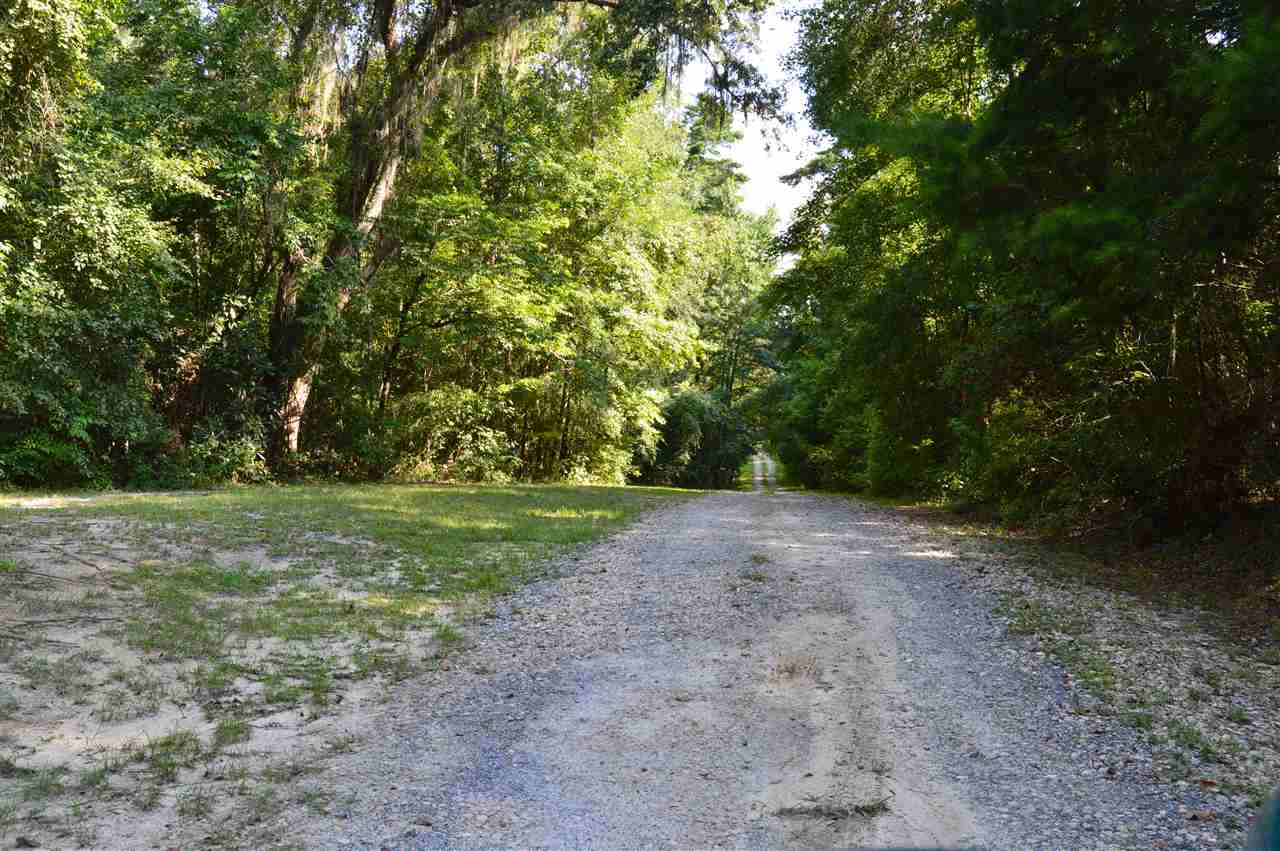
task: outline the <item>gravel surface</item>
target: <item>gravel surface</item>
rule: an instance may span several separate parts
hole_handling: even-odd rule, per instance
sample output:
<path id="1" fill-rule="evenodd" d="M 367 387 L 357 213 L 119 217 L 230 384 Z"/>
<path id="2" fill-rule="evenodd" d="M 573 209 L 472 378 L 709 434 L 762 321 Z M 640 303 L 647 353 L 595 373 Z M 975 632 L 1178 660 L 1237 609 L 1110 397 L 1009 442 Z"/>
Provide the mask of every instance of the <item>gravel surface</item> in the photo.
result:
<path id="1" fill-rule="evenodd" d="M 714 494 L 654 512 L 634 528 L 561 562 L 558 575 L 500 602 L 495 619 L 470 630 L 470 644 L 443 670 L 402 689 L 373 727 L 367 748 L 331 761 L 325 779 L 338 801 L 324 817 L 297 808 L 279 816 L 279 835 L 312 848 L 358 848 L 952 846 L 1000 849 L 1201 848 L 1238 845 L 1242 825 L 1218 817 L 1224 798 L 1199 784 L 1167 782 L 1156 774 L 1150 737 L 1115 717 L 1089 710 L 1073 680 L 1029 639 L 1009 635 L 991 566 L 956 556 L 938 536 L 889 511 L 830 496 L 758 491 Z"/>

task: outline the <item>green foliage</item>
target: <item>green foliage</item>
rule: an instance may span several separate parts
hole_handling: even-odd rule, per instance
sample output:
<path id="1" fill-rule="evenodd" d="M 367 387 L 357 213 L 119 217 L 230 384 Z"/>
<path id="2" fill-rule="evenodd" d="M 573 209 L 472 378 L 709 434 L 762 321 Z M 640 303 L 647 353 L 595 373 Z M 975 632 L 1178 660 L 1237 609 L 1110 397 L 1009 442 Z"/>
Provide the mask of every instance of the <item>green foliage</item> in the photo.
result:
<path id="1" fill-rule="evenodd" d="M 284 7 L 149 0 L 102 4 L 78 0 L 22 1 L 0 13 L 0 367 L 0 486 L 187 487 L 312 475 L 351 478 L 622 481 L 658 440 L 662 398 L 700 371 L 726 368 L 728 396 L 743 385 L 743 335 L 721 356 L 767 274 L 766 224 L 739 213 L 737 167 L 716 154 L 726 135 L 706 121 L 673 122 L 648 90 L 665 55 L 677 72 L 695 48 L 717 46 L 716 96 L 698 101 L 708 119 L 734 105 L 767 112 L 777 100 L 740 56 L 764 0 L 690 4 L 647 0 L 613 10 L 554 4 L 457 3 L 433 15 L 343 5 Z M 454 36 L 441 42 L 432 28 L 443 21 Z M 360 55 L 338 60 L 335 43 Z M 300 452 L 287 442 L 291 419 Z"/>
<path id="2" fill-rule="evenodd" d="M 752 451 L 749 429 L 740 414 L 701 391 L 686 391 L 675 395 L 663 406 L 663 426 L 657 446 L 651 455 L 642 461 L 636 479 L 641 483 L 696 488 L 730 488 L 737 479 L 739 470 Z"/>
<path id="3" fill-rule="evenodd" d="M 1280 96 L 1274 65 L 1278 31 L 1274 16 L 1197 3 L 1028 3 L 1005 0 L 888 3 L 828 0 L 801 14 L 804 35 L 792 61 L 810 95 L 809 117 L 836 140 L 832 148 L 799 174 L 816 178 L 817 190 L 780 243 L 799 258 L 765 298 L 777 315 L 775 346 L 784 368 L 771 395 L 785 412 L 768 437 L 791 468 L 813 483 L 931 494 L 998 504 L 1013 515 L 1071 518 L 1099 509 L 1138 507 L 1178 525 L 1208 510 L 1280 492 L 1280 428 L 1272 413 L 1280 402 L 1277 258 L 1276 110 L 1258 109 Z"/>

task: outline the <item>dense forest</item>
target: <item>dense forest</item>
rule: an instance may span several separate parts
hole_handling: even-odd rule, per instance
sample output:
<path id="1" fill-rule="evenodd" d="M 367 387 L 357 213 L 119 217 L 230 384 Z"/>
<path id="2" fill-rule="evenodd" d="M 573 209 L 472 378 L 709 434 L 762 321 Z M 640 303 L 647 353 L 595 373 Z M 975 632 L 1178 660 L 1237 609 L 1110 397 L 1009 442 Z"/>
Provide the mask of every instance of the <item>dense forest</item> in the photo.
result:
<path id="1" fill-rule="evenodd" d="M 747 62 L 767 0 L 429 1 L 14 0 L 0 16 L 0 486 L 172 486 L 294 478 L 627 481 L 726 486 L 753 444 L 766 443 L 805 484 L 993 504 L 1014 515 L 1065 516 L 1138 507 L 1172 523 L 1213 506 L 1276 497 L 1280 471 L 1280 6 L 1265 0 L 821 0 L 792 9 L 802 33 L 789 61 L 825 150 L 793 175 L 814 193 L 789 223 L 745 213 L 737 192 L 747 176 L 724 154 L 736 114 L 777 117 L 781 94 Z M 695 56 L 710 63 L 710 91 L 692 98 L 677 85 Z"/>
<path id="2" fill-rule="evenodd" d="M 1137 508 L 1153 522 L 1172 528 L 1228 505 L 1276 497 L 1280 474 L 1280 5 L 1253 0 L 822 0 L 801 13 L 802 37 L 790 60 L 808 95 L 808 117 L 833 143 L 795 176 L 815 179 L 818 187 L 781 241 L 799 260 L 767 290 L 782 373 L 769 392 L 769 437 L 791 472 L 812 484 L 942 496 L 1027 516 L 1075 518 Z"/>
<path id="3" fill-rule="evenodd" d="M 740 338 L 770 271 L 772 222 L 741 211 L 736 190 L 744 178 L 719 152 L 732 135 L 729 113 L 770 113 L 777 97 L 741 58 L 764 0 L 608 2 L 207 2 L 203 0 L 18 0 L 0 13 L 0 342 L 0 485 L 174 486 L 298 477 L 619 481 L 629 475 L 656 482 L 723 483 L 750 449 L 740 418 L 732 413 Z M 695 55 L 711 68 L 711 93 L 692 100 L 670 90 Z M 658 446 L 667 421 L 680 432 Z"/>

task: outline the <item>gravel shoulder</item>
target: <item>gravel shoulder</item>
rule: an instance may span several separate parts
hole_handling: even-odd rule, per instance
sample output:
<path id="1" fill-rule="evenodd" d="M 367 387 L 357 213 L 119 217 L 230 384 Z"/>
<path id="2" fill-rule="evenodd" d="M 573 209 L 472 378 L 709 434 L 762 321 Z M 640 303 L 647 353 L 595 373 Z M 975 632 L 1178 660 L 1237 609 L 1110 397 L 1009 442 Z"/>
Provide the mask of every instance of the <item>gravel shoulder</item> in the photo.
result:
<path id="1" fill-rule="evenodd" d="M 558 575 L 507 598 L 450 666 L 402 688 L 365 731 L 368 747 L 333 760 L 316 784 L 335 796 L 327 814 L 287 809 L 276 822 L 277 836 L 314 848 L 686 847 L 964 846 L 990 848 L 1200 848 L 1237 846 L 1246 826 L 1248 804 L 1217 786 L 1162 775 L 1152 737 L 1108 711 L 1032 636 L 1011 635 L 1007 585 L 1018 571 L 1008 556 L 915 525 L 894 512 L 838 498 L 786 492 L 717 493 L 651 514 L 635 527 L 560 564 Z M 1247 734 L 1274 745 L 1273 713 Z"/>

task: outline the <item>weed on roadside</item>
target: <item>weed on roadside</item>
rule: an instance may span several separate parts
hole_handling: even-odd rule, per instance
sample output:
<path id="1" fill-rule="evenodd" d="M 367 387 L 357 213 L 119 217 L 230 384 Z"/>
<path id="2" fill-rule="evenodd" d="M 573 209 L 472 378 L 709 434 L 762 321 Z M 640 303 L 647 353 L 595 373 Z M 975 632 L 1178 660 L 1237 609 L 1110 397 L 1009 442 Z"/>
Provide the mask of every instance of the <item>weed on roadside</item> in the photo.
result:
<path id="1" fill-rule="evenodd" d="M 261 780 L 269 784 L 280 784 L 293 782 L 300 778 L 317 771 L 318 765 L 301 754 L 296 754 L 275 760 L 264 767 L 260 773 Z"/>
<path id="2" fill-rule="evenodd" d="M 1089 631 L 1090 625 L 1087 618 L 1078 612 L 1055 608 L 1032 598 L 1013 595 L 1008 595 L 997 609 L 997 613 L 1009 618 L 1007 630 L 1010 635 L 1020 636 L 1027 635 L 1038 635 L 1043 636 L 1055 633 L 1070 636 L 1078 636 Z"/>
<path id="3" fill-rule="evenodd" d="M 1153 729 L 1154 723 L 1154 718 L 1150 713 L 1144 712 L 1131 712 L 1121 716 L 1124 723 L 1133 728 L 1142 731 L 1149 731 Z"/>
<path id="4" fill-rule="evenodd" d="M 66 790 L 63 780 L 65 769 L 61 767 L 53 767 L 36 770 L 28 774 L 21 786 L 21 797 L 23 801 L 34 802 L 43 801 L 63 794 Z"/>
<path id="5" fill-rule="evenodd" d="M 100 766 L 84 771 L 80 774 L 78 785 L 81 789 L 96 790 L 103 789 L 109 784 L 110 773 L 107 766 Z"/>
<path id="6" fill-rule="evenodd" d="M 158 807 L 163 797 L 163 789 L 158 783 L 150 782 L 143 785 L 136 789 L 133 798 L 134 805 L 141 811 L 151 811 Z"/>
<path id="7" fill-rule="evenodd" d="M 332 793 L 321 789 L 304 789 L 299 794 L 296 800 L 314 815 L 327 815 L 330 802 L 334 797 Z"/>
<path id="8" fill-rule="evenodd" d="M 175 809 L 179 816 L 186 819 L 198 819 L 205 818 L 213 812 L 215 799 L 214 793 L 209 789 L 203 786 L 196 786 L 180 794 L 177 799 Z"/>
<path id="9" fill-rule="evenodd" d="M 148 772 L 155 781 L 161 783 L 174 783 L 178 778 L 180 770 L 195 767 L 205 755 L 205 750 L 198 736 L 191 730 L 179 729 L 163 737 L 149 741 L 141 753 L 141 757 L 146 763 Z"/>
<path id="10" fill-rule="evenodd" d="M 1216 758 L 1217 750 L 1215 746 L 1197 726 L 1175 719 L 1168 722 L 1169 738 L 1173 743 L 1198 753 L 1203 760 L 1210 761 Z"/>
<path id="11" fill-rule="evenodd" d="M 359 742 L 358 737 L 348 734 L 332 737 L 326 744 L 329 751 L 334 754 L 349 753 L 354 752 Z"/>
<path id="12" fill-rule="evenodd" d="M 246 797 L 246 806 L 243 817 L 246 825 L 252 825 L 259 824 L 269 818 L 277 810 L 279 797 L 275 788 L 270 785 L 262 785 L 248 793 Z"/>
<path id="13" fill-rule="evenodd" d="M 446 649 L 462 642 L 464 638 L 463 633 L 458 628 L 451 624 L 443 621 L 434 628 L 434 636 L 442 649 Z"/>

